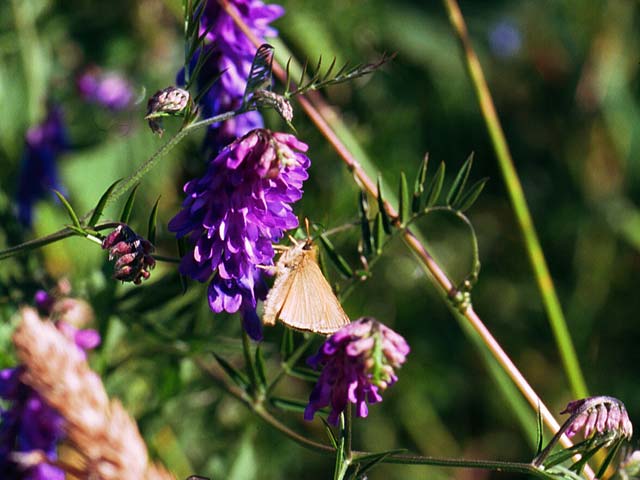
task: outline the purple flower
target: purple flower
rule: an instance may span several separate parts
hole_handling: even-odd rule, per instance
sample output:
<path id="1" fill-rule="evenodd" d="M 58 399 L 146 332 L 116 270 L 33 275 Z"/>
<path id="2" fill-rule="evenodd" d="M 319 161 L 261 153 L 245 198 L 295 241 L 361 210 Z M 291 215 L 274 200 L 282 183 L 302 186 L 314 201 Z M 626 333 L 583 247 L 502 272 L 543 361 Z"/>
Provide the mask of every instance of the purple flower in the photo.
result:
<path id="1" fill-rule="evenodd" d="M 328 422 L 336 426 L 340 414 L 345 410 L 349 401 L 357 406 L 356 414 L 360 417 L 366 417 L 368 413 L 367 403 L 377 403 L 382 401 L 381 393 L 389 386 L 398 381 L 394 369 L 400 367 L 405 361 L 410 349 L 404 338 L 384 325 L 369 317 L 363 317 L 349 324 L 328 338 L 317 353 L 306 361 L 314 369 L 322 368 L 322 373 L 310 396 L 309 403 L 304 412 L 304 419 L 311 420 L 319 409 L 331 406 Z"/>
<path id="2" fill-rule="evenodd" d="M 85 101 L 98 104 L 112 110 L 122 110 L 129 106 L 133 98 L 133 93 L 132 88 L 128 81 L 118 73 L 114 72 L 103 72 L 99 67 L 91 67 L 87 69 L 77 78 L 76 83 L 79 93 Z"/>
<path id="3" fill-rule="evenodd" d="M 224 112 L 234 110 L 240 107 L 253 58 L 257 49 L 230 17 L 222 8 L 217 0 L 207 0 L 201 22 L 201 33 L 208 31 L 206 38 L 208 43 L 204 48 L 208 51 L 213 50 L 202 69 L 197 82 L 201 89 L 208 85 L 211 79 L 223 72 L 221 77 L 207 92 L 200 101 L 203 116 L 211 117 Z M 229 0 L 230 6 L 236 9 L 242 19 L 256 36 L 262 40 L 265 36 L 276 37 L 277 31 L 268 24 L 284 14 L 284 8 L 278 5 L 266 5 L 260 0 Z M 251 130 L 263 126 L 262 118 L 259 112 L 253 111 L 235 117 L 221 124 L 213 124 L 209 131 L 206 142 L 215 154 L 222 147 Z M 178 75 L 178 83 L 183 84 L 184 71 Z"/>
<path id="4" fill-rule="evenodd" d="M 35 202 L 45 197 L 52 189 L 61 190 L 58 177 L 57 164 L 57 156 L 68 148 L 68 142 L 61 109 L 56 106 L 50 106 L 45 120 L 41 123 L 30 128 L 27 132 L 25 142 L 25 148 L 17 191 L 18 217 L 23 225 L 30 227 L 32 223 L 32 210 Z"/>
<path id="5" fill-rule="evenodd" d="M 65 476 L 62 470 L 45 462 L 26 467 L 19 464 L 19 456 L 34 451 L 42 451 L 51 462 L 57 459 L 56 447 L 64 436 L 64 419 L 52 408 L 47 405 L 36 391 L 22 382 L 20 378 L 23 371 L 21 366 L 0 371 L 0 398 L 8 404 L 8 408 L 0 410 L 0 478 L 27 480 L 63 480 Z M 63 322 L 59 322 L 58 327 L 67 336 L 74 339 L 78 348 L 85 350 L 94 348 L 101 342 L 98 333 L 93 330 L 79 330 Z"/>
<path id="6" fill-rule="evenodd" d="M 150 274 L 149 270 L 154 268 L 155 264 L 155 260 L 151 254 L 154 250 L 153 245 L 147 240 L 137 234 L 127 224 L 120 224 L 102 241 L 102 248 L 109 251 L 109 260 L 115 260 L 113 278 L 126 282 L 132 282 L 137 285 L 149 278 Z"/>
<path id="7" fill-rule="evenodd" d="M 290 134 L 274 133 L 264 129 L 255 129 L 224 148 L 210 163 L 204 177 L 188 182 L 184 187 L 186 197 L 181 210 L 169 223 L 169 230 L 176 233 L 178 238 L 188 237 L 194 248 L 183 257 L 180 267 L 181 273 L 201 282 L 209 281 L 208 294 L 210 308 L 215 312 L 244 312 L 245 327 L 255 340 L 261 336 L 255 312 L 257 299 L 265 297 L 260 266 L 272 265 L 274 254 L 272 243 L 278 241 L 285 231 L 299 226 L 291 205 L 302 197 L 302 182 L 308 177 L 307 170 L 311 162 L 304 153 L 308 147 Z"/>

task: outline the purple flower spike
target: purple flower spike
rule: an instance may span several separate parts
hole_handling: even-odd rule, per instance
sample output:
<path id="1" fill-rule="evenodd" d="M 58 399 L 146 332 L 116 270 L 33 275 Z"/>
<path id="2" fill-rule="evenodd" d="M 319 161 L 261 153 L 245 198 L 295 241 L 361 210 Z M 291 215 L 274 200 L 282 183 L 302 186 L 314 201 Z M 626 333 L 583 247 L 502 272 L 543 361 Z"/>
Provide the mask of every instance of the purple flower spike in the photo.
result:
<path id="1" fill-rule="evenodd" d="M 331 406 L 328 422 L 336 426 L 340 414 L 345 410 L 348 401 L 355 404 L 357 417 L 365 417 L 369 414 L 367 404 L 382 402 L 381 392 L 398 380 L 394 370 L 399 368 L 405 361 L 410 349 L 404 338 L 384 325 L 369 317 L 364 317 L 347 325 L 327 339 L 317 354 L 309 358 L 306 362 L 314 369 L 323 368 L 321 375 L 311 394 L 309 402 L 304 414 L 305 420 L 312 420 L 316 412 L 322 408 Z"/>
<path id="2" fill-rule="evenodd" d="M 0 398 L 8 403 L 8 408 L 0 411 L 0 478 L 5 479 L 34 480 L 63 480 L 65 476 L 62 470 L 52 465 L 45 463 L 30 464 L 26 466 L 20 464 L 19 460 L 20 456 L 36 451 L 41 452 L 51 461 L 55 461 L 57 457 L 56 449 L 58 443 L 64 438 L 64 420 L 55 410 L 45 403 L 37 392 L 21 381 L 22 367 L 0 370 Z M 78 330 L 60 321 L 58 327 L 68 338 L 74 338 L 79 349 L 84 350 L 95 348 L 100 342 L 100 336 L 94 330 Z"/>
<path id="3" fill-rule="evenodd" d="M 214 50 L 203 67 L 197 80 L 200 88 L 204 88 L 212 78 L 222 73 L 221 77 L 200 100 L 203 117 L 211 117 L 224 112 L 234 110 L 240 107 L 253 58 L 257 49 L 216 0 L 207 0 L 201 20 L 201 34 L 208 30 L 206 50 Z M 244 22 L 258 38 L 262 39 L 266 36 L 274 37 L 278 32 L 268 24 L 284 14 L 284 8 L 278 5 L 266 5 L 260 0 L 228 0 L 229 5 L 236 10 Z M 206 142 L 215 154 L 222 147 L 253 129 L 263 127 L 262 117 L 258 111 L 252 111 L 233 118 L 221 124 L 211 125 Z M 183 84 L 184 71 L 178 75 L 178 83 Z"/>
<path id="4" fill-rule="evenodd" d="M 249 311 L 255 310 L 257 300 L 265 297 L 259 266 L 272 265 L 274 254 L 272 243 L 279 241 L 285 231 L 299 226 L 291 205 L 302 197 L 302 183 L 306 178 L 310 160 L 304 153 L 308 147 L 292 135 L 256 129 L 228 145 L 210 162 L 204 177 L 189 182 L 183 187 L 186 197 L 181 210 L 169 223 L 169 228 L 178 238 L 187 237 L 194 247 L 183 257 L 180 267 L 181 274 L 202 282 L 209 281 L 208 298 L 211 311 L 234 313 L 242 309 L 246 324 L 255 326 L 254 317 Z M 255 339 L 258 329 L 252 327 L 249 331 Z"/>
<path id="5" fill-rule="evenodd" d="M 47 116 L 43 122 L 30 128 L 26 133 L 25 146 L 17 192 L 18 218 L 24 226 L 30 227 L 32 223 L 32 210 L 35 203 L 42 199 L 54 189 L 62 190 L 58 179 L 57 160 L 58 156 L 68 148 L 68 141 L 61 108 L 50 105 Z"/>
<path id="6" fill-rule="evenodd" d="M 76 82 L 78 90 L 83 99 L 88 102 L 97 104 L 114 111 L 125 109 L 130 105 L 133 99 L 133 91 L 131 86 L 127 80 L 117 72 L 103 72 L 99 67 L 91 67 L 86 70 L 78 77 Z"/>

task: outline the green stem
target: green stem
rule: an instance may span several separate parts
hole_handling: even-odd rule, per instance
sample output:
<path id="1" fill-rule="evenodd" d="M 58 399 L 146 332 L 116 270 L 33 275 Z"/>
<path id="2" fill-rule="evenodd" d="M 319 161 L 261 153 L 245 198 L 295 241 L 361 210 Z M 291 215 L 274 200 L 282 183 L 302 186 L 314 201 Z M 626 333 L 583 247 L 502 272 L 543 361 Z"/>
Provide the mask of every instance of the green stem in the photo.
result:
<path id="1" fill-rule="evenodd" d="M 130 175 L 118 184 L 105 203 L 105 207 L 113 203 L 126 192 L 137 184 L 142 177 L 146 174 L 165 156 L 183 140 L 189 133 L 212 124 L 226 120 L 240 113 L 240 111 L 231 111 L 190 124 L 181 130 L 142 164 Z M 0 261 L 15 255 L 39 248 L 44 246 L 78 234 L 68 228 L 64 228 L 47 236 L 25 242 L 19 245 L 0 251 Z M 91 210 L 80 219 L 84 222 L 92 216 L 93 210 Z"/>
<path id="2" fill-rule="evenodd" d="M 289 373 L 295 364 L 300 358 L 315 339 L 314 336 L 309 336 L 291 355 L 287 360 L 288 361 L 282 363 L 280 371 L 276 375 L 267 388 L 266 393 L 268 396 L 284 376 L 284 375 Z"/>
<path id="3" fill-rule="evenodd" d="M 445 467 L 479 469 L 528 474 L 547 479 L 549 476 L 529 463 L 458 459 L 405 454 L 393 454 L 383 458 L 381 463 L 441 466 Z M 305 448 L 324 454 L 335 455 L 336 451 L 333 447 L 311 440 L 305 436 L 299 434 L 281 422 L 267 411 L 264 405 L 261 401 L 256 402 L 241 389 L 224 381 L 217 372 L 200 359 L 196 358 L 194 360 L 201 369 L 210 376 L 214 383 L 231 395 L 242 402 L 268 424 Z M 350 464 L 357 462 L 364 462 L 377 456 L 376 452 L 352 451 Z"/>
<path id="4" fill-rule="evenodd" d="M 471 44 L 465 22 L 456 0 L 443 0 L 451 24 L 463 49 L 467 69 L 470 77 L 486 124 L 520 229 L 524 239 L 526 248 L 536 279 L 550 324 L 574 398 L 588 397 L 587 388 L 568 329 L 532 219 L 522 187 L 517 173 L 488 87 L 479 61 Z"/>
<path id="5" fill-rule="evenodd" d="M 145 175 L 165 156 L 174 148 L 190 133 L 196 130 L 231 118 L 242 112 L 236 111 L 229 111 L 188 125 L 181 130 L 143 163 L 131 174 L 125 179 L 119 183 L 107 200 L 105 207 L 111 204 L 139 182 L 141 178 Z M 90 216 L 92 212 L 90 212 L 82 218 L 83 220 Z"/>

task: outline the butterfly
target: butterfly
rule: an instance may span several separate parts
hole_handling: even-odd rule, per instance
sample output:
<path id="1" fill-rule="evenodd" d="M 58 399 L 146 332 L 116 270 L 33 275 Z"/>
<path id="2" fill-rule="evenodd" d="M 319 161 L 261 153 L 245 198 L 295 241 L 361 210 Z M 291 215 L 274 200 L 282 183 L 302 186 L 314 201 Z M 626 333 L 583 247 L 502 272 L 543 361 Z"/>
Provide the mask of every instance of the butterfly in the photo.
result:
<path id="1" fill-rule="evenodd" d="M 284 324 L 294 329 L 328 335 L 347 325 L 350 321 L 321 271 L 317 261 L 317 249 L 309 239 L 304 242 L 295 242 L 294 246 L 283 251 L 275 266 L 276 278 L 273 286 L 269 292 L 265 301 L 262 320 L 265 325 L 275 325 L 277 319 L 281 320 Z"/>

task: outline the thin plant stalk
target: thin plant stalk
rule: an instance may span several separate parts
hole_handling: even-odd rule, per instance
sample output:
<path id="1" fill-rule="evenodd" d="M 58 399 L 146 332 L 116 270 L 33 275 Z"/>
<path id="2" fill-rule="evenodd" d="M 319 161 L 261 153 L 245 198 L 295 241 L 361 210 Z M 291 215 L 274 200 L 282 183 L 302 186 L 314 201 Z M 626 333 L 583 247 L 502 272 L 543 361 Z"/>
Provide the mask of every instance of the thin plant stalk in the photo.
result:
<path id="1" fill-rule="evenodd" d="M 562 362 L 574 398 L 583 398 L 588 396 L 588 392 L 561 306 L 546 262 L 514 163 L 478 58 L 471 44 L 465 22 L 456 0 L 443 0 L 451 24 L 462 47 L 467 70 L 473 85 L 483 117 L 489 133 L 516 218 L 524 240 L 526 249 L 538 286 Z"/>
<path id="2" fill-rule="evenodd" d="M 342 159 L 360 186 L 373 196 L 377 196 L 377 187 L 374 181 L 369 177 L 360 164 L 334 132 L 325 117 L 336 118 L 337 114 L 322 98 L 317 92 L 308 92 L 297 98 L 304 111 Z M 557 432 L 560 426 L 549 410 L 486 327 L 470 305 L 461 313 L 479 335 L 500 365 L 504 369 L 535 411 L 539 409 L 544 423 L 553 433 Z M 422 244 L 409 229 L 405 229 L 403 236 L 405 241 L 409 247 L 421 260 L 442 290 L 443 295 L 447 296 L 455 287 L 439 265 Z M 262 43 L 243 21 L 233 7 L 225 0 L 218 0 L 220 4 L 257 48 Z M 278 63 L 273 62 L 273 72 L 281 81 L 285 81 L 285 71 Z M 567 448 L 573 445 L 569 438 L 563 435 L 560 440 L 561 444 Z M 398 215 L 392 206 L 386 202 L 385 207 L 392 218 Z M 593 478 L 593 472 L 587 464 L 584 471 L 589 478 Z M 313 98 L 313 104 L 309 98 Z"/>

